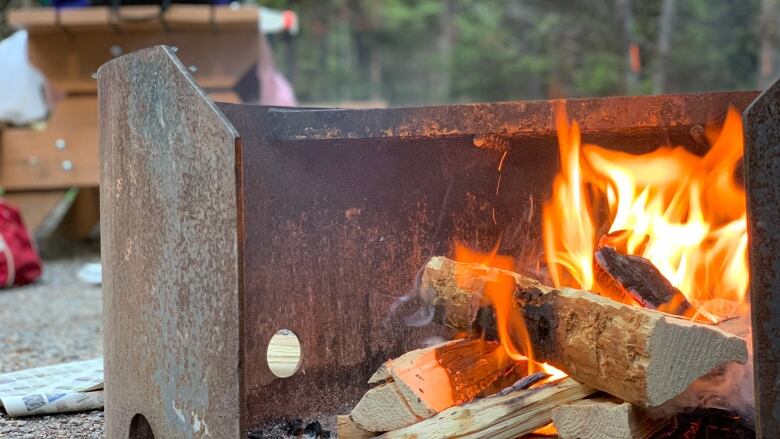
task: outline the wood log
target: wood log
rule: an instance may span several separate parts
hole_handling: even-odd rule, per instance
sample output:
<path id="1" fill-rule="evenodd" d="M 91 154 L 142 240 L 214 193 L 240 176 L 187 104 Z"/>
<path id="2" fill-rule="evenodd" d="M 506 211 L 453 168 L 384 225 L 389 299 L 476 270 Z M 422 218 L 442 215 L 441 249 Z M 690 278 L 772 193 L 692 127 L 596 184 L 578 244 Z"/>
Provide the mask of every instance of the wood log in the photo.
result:
<path id="1" fill-rule="evenodd" d="M 593 388 L 569 378 L 564 378 L 558 381 L 525 390 L 482 398 L 445 410 L 435 416 L 399 430 L 388 432 L 378 437 L 385 439 L 437 439 L 449 437 L 457 437 L 463 439 L 513 439 L 532 432 L 551 422 L 551 410 L 558 405 L 582 399 L 596 392 Z"/>
<path id="2" fill-rule="evenodd" d="M 372 432 L 381 432 L 399 429 L 430 417 L 450 407 L 470 400 L 484 392 L 491 395 L 527 374 L 527 363 L 510 361 L 498 343 L 474 339 L 461 339 L 447 342 L 430 347 L 409 352 L 396 359 L 384 363 L 370 379 L 369 383 L 378 385 L 367 391 L 349 415 L 360 429 Z"/>
<path id="3" fill-rule="evenodd" d="M 601 438 L 626 439 L 645 439 L 649 438 L 666 424 L 668 417 L 654 416 L 648 411 L 611 397 L 600 396 L 561 405 L 552 410 L 552 419 L 561 439 L 597 439 Z"/>
<path id="4" fill-rule="evenodd" d="M 366 431 L 357 426 L 352 420 L 349 415 L 337 415 L 337 435 L 339 439 L 367 439 L 376 436 L 376 433 Z"/>
<path id="5" fill-rule="evenodd" d="M 747 362 L 747 350 L 745 340 L 709 325 L 700 324 L 652 310 L 622 304 L 586 291 L 567 288 L 554 289 L 519 274 L 476 264 L 459 263 L 443 257 L 434 257 L 426 266 L 422 277 L 420 294 L 425 301 L 433 306 L 434 321 L 459 330 L 484 334 L 489 338 L 496 337 L 495 321 L 488 299 L 483 293 L 487 283 L 497 281 L 500 276 L 510 276 L 514 281 L 511 313 L 524 319 L 536 361 L 547 362 L 569 374 L 573 378 L 638 406 L 657 406 L 678 395 L 696 379 L 717 366 L 730 361 Z"/>
<path id="6" fill-rule="evenodd" d="M 595 252 L 596 270 L 596 276 L 599 284 L 628 295 L 640 305 L 644 307 L 682 316 L 690 316 L 696 311 L 681 291 L 675 287 L 671 283 L 658 269 L 652 262 L 642 256 L 628 255 L 621 253 L 612 246 L 604 245 Z"/>

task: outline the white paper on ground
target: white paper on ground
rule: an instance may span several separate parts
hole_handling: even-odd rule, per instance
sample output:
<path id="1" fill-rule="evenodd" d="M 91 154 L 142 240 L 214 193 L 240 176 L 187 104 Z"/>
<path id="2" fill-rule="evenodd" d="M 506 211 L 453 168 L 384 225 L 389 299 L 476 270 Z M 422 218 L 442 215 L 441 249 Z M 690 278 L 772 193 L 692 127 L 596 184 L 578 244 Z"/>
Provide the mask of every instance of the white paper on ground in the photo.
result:
<path id="1" fill-rule="evenodd" d="M 0 399 L 7 413 L 11 417 L 16 417 L 73 412 L 93 410 L 104 408 L 104 396 L 103 391 L 94 391 L 82 393 L 78 392 L 70 393 L 48 394 L 34 394 L 23 396 L 0 397 Z"/>
<path id="2" fill-rule="evenodd" d="M 102 407 L 102 391 L 99 397 L 95 395 L 81 392 L 90 392 L 103 389 L 103 362 L 102 358 L 92 360 L 68 363 L 25 370 L 0 375 L 0 401 L 10 416 L 17 416 L 47 413 L 58 413 L 58 406 L 63 411 L 88 410 Z M 7 400 L 14 408 L 14 413 L 24 413 L 13 415 L 6 404 Z M 85 399 L 79 399 L 84 395 L 91 395 Z"/>

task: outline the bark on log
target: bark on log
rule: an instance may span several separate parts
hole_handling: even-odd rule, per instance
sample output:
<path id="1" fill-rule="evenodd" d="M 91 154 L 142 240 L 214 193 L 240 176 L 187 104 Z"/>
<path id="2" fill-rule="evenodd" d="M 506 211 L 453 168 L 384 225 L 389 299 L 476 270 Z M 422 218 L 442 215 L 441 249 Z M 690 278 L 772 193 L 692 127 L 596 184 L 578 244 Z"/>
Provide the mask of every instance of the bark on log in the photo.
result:
<path id="1" fill-rule="evenodd" d="M 595 392 L 593 388 L 569 378 L 564 378 L 558 381 L 529 389 L 477 399 L 471 402 L 445 410 L 436 416 L 399 430 L 388 432 L 378 437 L 385 439 L 437 439 L 449 437 L 455 437 L 463 439 L 513 439 L 532 432 L 551 422 L 551 411 L 556 406 L 584 398 Z"/>
<path id="2" fill-rule="evenodd" d="M 597 439 L 606 437 L 616 439 L 647 439 L 663 427 L 669 418 L 664 417 L 654 417 L 647 411 L 610 397 L 595 397 L 561 405 L 552 410 L 552 419 L 561 439 Z"/>
<path id="3" fill-rule="evenodd" d="M 692 306 L 680 290 L 673 286 L 669 280 L 646 258 L 639 256 L 623 254 L 611 246 L 602 246 L 595 253 L 595 258 L 597 265 L 597 274 L 600 284 L 609 285 L 621 292 L 628 295 L 643 307 L 683 316 L 690 316 L 694 311 Z M 604 271 L 599 273 L 599 268 Z"/>
<path id="4" fill-rule="evenodd" d="M 717 366 L 730 361 L 746 362 L 747 352 L 745 340 L 711 326 L 700 324 L 651 310 L 625 305 L 585 291 L 566 288 L 554 289 L 519 274 L 475 264 L 458 263 L 443 257 L 435 257 L 426 265 L 423 275 L 420 294 L 434 309 L 434 321 L 459 330 L 495 336 L 495 321 L 489 304 L 483 293 L 486 283 L 496 281 L 501 276 L 509 276 L 514 280 L 513 313 L 524 318 L 536 360 L 547 362 L 569 374 L 573 378 L 638 406 L 657 406 L 678 395 L 696 379 Z"/>
<path id="5" fill-rule="evenodd" d="M 464 339 L 446 342 L 429 348 L 414 350 L 383 364 L 368 382 L 378 385 L 367 392 L 350 413 L 351 418 L 360 429 L 372 432 L 381 432 L 399 429 L 430 417 L 452 406 L 466 402 L 481 394 L 492 394 L 527 374 L 527 364 L 509 360 L 498 343 L 474 339 Z"/>

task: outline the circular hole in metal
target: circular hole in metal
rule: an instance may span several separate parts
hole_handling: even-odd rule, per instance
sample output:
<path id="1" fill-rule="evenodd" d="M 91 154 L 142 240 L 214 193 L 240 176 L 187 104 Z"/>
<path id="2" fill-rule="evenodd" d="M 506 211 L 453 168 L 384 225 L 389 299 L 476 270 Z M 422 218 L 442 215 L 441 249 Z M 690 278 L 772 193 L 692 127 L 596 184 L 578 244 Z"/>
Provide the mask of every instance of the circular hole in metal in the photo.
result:
<path id="1" fill-rule="evenodd" d="M 286 329 L 281 329 L 271 339 L 268 345 L 266 355 L 266 360 L 269 368 L 274 375 L 281 378 L 286 378 L 295 374 L 301 366 L 302 360 L 302 355 L 300 342 L 296 334 L 290 330 Z"/>
<path id="2" fill-rule="evenodd" d="M 138 413 L 131 420 L 129 434 L 129 439 L 155 439 L 154 435 L 152 431 L 151 427 L 146 419 L 142 414 Z"/>

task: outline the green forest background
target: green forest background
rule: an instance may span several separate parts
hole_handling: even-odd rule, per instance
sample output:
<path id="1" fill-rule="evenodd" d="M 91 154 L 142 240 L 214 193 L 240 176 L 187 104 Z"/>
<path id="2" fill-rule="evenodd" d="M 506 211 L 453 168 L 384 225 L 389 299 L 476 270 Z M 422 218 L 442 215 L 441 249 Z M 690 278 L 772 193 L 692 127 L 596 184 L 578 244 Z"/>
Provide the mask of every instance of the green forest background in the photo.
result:
<path id="1" fill-rule="evenodd" d="M 778 0 L 511 0 L 418 0 L 275 0 L 261 2 L 264 6 L 294 10 L 300 15 L 301 31 L 297 36 L 279 35 L 270 37 L 279 67 L 293 83 L 300 102 L 336 102 L 377 99 L 394 105 L 570 97 L 754 89 L 771 81 L 775 75 L 778 16 Z M 639 69 L 631 69 L 630 53 L 632 44 L 638 52 Z"/>
<path id="2" fill-rule="evenodd" d="M 290 79 L 301 103 L 330 104 L 365 101 L 369 104 L 406 105 L 550 98 L 687 92 L 766 88 L 780 73 L 780 0 L 364 0 L 241 0 L 272 8 L 294 10 L 300 18 L 300 33 L 269 35 L 279 68 Z M 52 0 L 0 0 L 0 36 L 11 33 L 2 16 L 8 8 L 48 3 Z"/>

